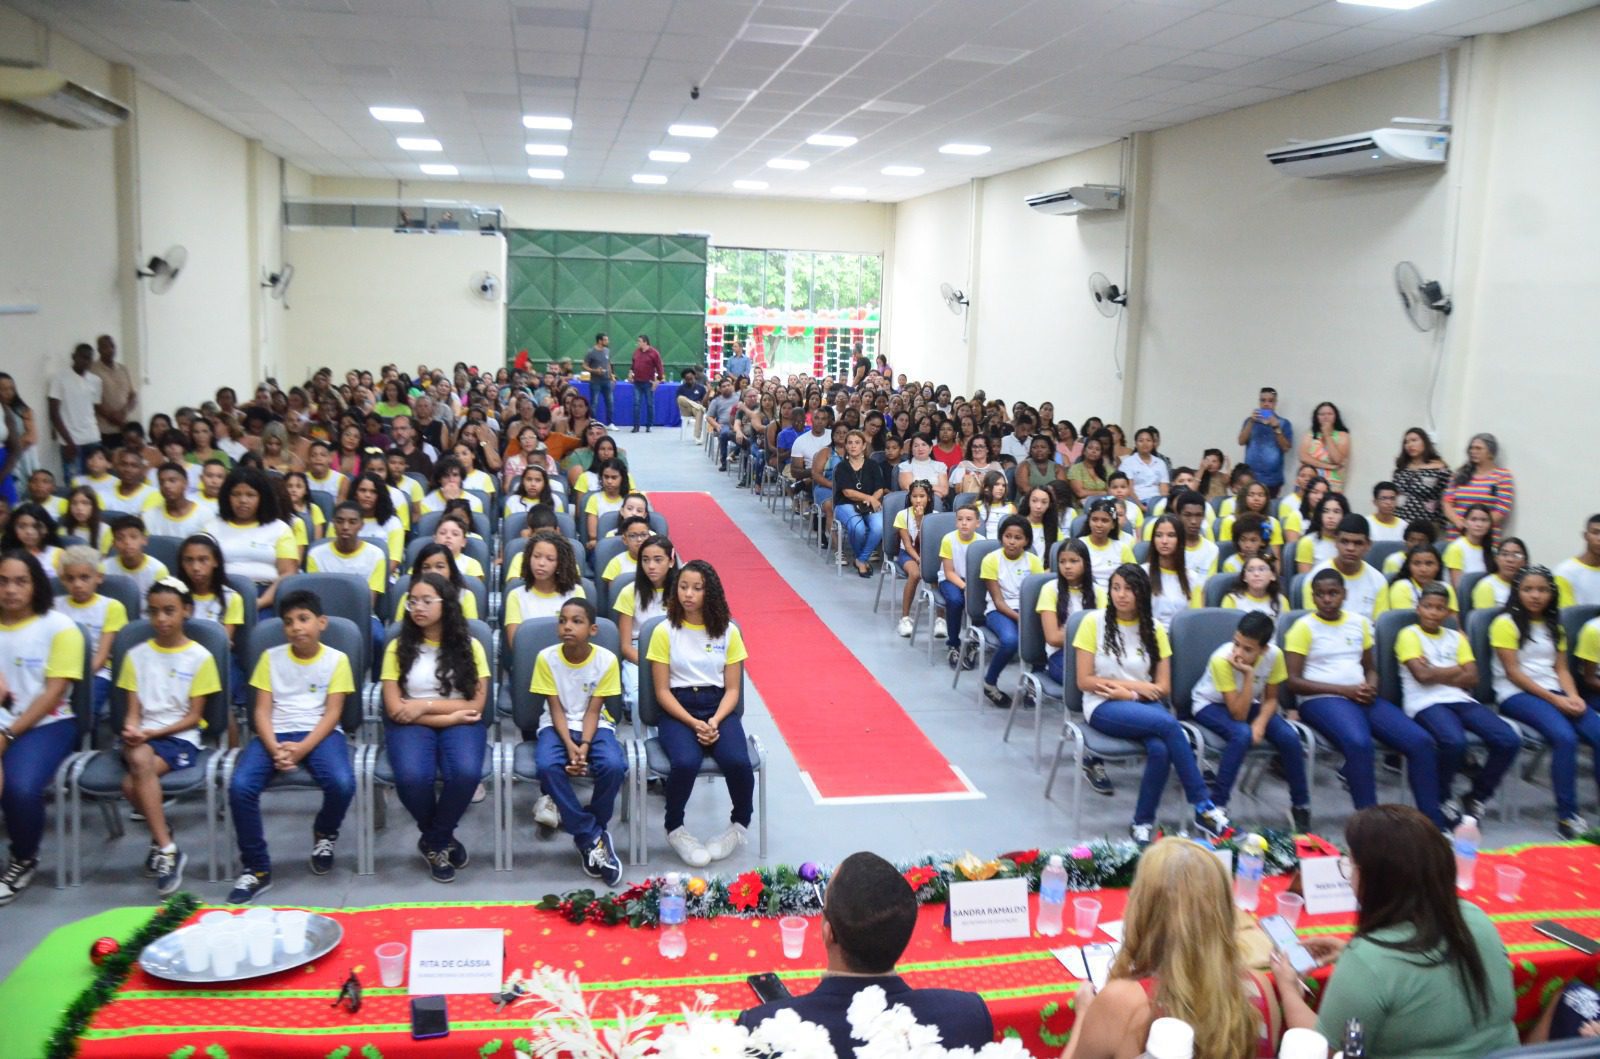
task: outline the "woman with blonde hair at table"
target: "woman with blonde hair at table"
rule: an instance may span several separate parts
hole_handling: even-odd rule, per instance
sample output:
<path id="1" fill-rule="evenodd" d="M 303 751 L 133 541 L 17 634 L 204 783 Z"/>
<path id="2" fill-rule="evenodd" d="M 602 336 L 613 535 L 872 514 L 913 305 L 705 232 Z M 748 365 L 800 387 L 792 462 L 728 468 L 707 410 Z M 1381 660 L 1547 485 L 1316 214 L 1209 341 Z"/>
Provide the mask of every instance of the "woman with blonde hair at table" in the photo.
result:
<path id="1" fill-rule="evenodd" d="M 1278 1002 L 1264 976 L 1247 970 L 1238 943 L 1229 875 L 1213 851 L 1188 839 L 1172 837 L 1153 843 L 1140 858 L 1124 914 L 1124 939 L 1104 991 L 1097 995 L 1088 983 L 1081 985 L 1076 998 L 1074 1032 L 1062 1059 L 1133 1059 L 1143 1053 L 1150 1025 L 1159 1017 L 1177 1018 L 1194 1028 L 1194 1059 L 1240 1059 L 1275 1056 L 1283 1021 Z"/>

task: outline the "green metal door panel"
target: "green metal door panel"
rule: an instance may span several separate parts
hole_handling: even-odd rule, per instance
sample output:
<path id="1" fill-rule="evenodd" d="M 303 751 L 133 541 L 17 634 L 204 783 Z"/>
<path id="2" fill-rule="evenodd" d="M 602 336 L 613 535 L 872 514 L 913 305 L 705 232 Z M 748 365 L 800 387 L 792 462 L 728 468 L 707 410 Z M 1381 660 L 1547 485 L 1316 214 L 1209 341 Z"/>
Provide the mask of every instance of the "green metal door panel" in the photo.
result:
<path id="1" fill-rule="evenodd" d="M 548 257 L 513 257 L 508 259 L 509 290 L 507 304 L 509 309 L 550 309 L 554 308 L 555 260 Z"/>
<path id="2" fill-rule="evenodd" d="M 654 343 L 658 330 L 658 316 L 652 312 L 637 312 L 617 310 L 610 314 L 613 355 L 619 364 L 619 376 L 625 376 L 639 333 L 648 334 Z"/>
<path id="3" fill-rule="evenodd" d="M 706 267 L 704 263 L 693 264 L 664 263 L 659 266 L 660 276 L 660 294 L 657 306 L 660 311 L 670 313 L 680 312 L 697 314 L 703 318 L 706 305 Z"/>
<path id="4" fill-rule="evenodd" d="M 672 262 L 697 263 L 704 264 L 708 258 L 708 247 L 707 240 L 700 237 L 670 236 L 662 235 L 660 260 Z"/>
<path id="5" fill-rule="evenodd" d="M 557 258 L 554 263 L 555 279 L 555 306 L 558 311 L 602 311 L 606 306 L 606 263 L 600 260 L 577 258 Z"/>
<path id="6" fill-rule="evenodd" d="M 660 259 L 661 251 L 661 236 L 621 233 L 608 233 L 607 238 L 607 253 L 610 258 L 640 261 L 655 261 Z"/>
<path id="7" fill-rule="evenodd" d="M 608 263 L 607 306 L 615 311 L 653 312 L 658 309 L 660 280 L 659 274 L 661 266 L 651 261 L 615 260 Z"/>
<path id="8" fill-rule="evenodd" d="M 660 325 L 662 333 L 656 344 L 666 364 L 683 366 L 696 365 L 702 363 L 705 337 L 703 315 L 673 314 L 662 316 Z M 676 377 L 676 372 L 669 370 L 669 375 Z"/>
<path id="9" fill-rule="evenodd" d="M 555 323 L 555 314 L 547 310 L 513 310 L 507 312 L 507 337 L 508 359 L 514 359 L 520 350 L 526 349 L 536 364 L 542 365 L 551 359 L 554 347 Z"/>
<path id="10" fill-rule="evenodd" d="M 555 337 L 554 341 L 557 357 L 572 359 L 574 371 L 581 371 L 582 358 L 594 343 L 595 335 L 600 332 L 609 332 L 607 317 L 601 313 L 558 312 L 556 316 L 554 331 Z"/>
<path id="11" fill-rule="evenodd" d="M 552 257 L 555 253 L 556 233 L 550 231 L 513 229 L 506 232 L 508 256 L 513 258 L 544 257 Z"/>
<path id="12" fill-rule="evenodd" d="M 556 255 L 565 258 L 605 258 L 607 249 L 607 237 L 606 233 L 582 232 L 556 232 L 554 242 Z"/>

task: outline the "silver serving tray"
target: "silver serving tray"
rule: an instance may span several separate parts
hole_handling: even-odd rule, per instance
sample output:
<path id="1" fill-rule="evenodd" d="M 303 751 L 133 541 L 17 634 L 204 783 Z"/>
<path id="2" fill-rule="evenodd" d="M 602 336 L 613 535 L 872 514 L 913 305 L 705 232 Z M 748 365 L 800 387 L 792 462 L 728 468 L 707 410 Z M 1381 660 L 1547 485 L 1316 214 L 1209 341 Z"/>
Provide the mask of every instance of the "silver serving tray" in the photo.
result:
<path id="1" fill-rule="evenodd" d="M 181 946 L 175 934 L 168 934 L 149 944 L 140 954 L 139 963 L 142 969 L 153 976 L 172 981 L 191 984 L 217 984 L 258 978 L 302 966 L 327 954 L 340 944 L 343 934 L 343 927 L 330 917 L 313 913 L 308 917 L 305 949 L 295 954 L 284 954 L 281 939 L 274 939 L 274 958 L 268 965 L 259 967 L 242 958 L 234 975 L 219 977 L 209 970 L 198 973 L 188 971 L 184 964 Z"/>

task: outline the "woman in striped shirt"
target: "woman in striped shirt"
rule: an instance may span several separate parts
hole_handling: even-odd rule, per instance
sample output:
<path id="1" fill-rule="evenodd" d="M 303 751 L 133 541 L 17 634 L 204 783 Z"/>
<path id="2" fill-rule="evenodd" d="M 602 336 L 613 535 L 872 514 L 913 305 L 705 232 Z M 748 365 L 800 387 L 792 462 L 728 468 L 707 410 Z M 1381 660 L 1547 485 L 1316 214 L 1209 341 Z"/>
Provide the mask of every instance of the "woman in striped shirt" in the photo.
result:
<path id="1" fill-rule="evenodd" d="M 1480 433 L 1473 436 L 1467 448 L 1468 462 L 1458 469 L 1451 485 L 1442 498 L 1442 510 L 1449 524 L 1448 532 L 1451 539 L 1460 536 L 1465 524 L 1466 513 L 1473 505 L 1482 505 L 1489 510 L 1494 526 L 1494 536 L 1497 540 L 1513 508 L 1515 499 L 1514 478 L 1508 470 L 1497 465 L 1498 443 L 1493 434 Z"/>

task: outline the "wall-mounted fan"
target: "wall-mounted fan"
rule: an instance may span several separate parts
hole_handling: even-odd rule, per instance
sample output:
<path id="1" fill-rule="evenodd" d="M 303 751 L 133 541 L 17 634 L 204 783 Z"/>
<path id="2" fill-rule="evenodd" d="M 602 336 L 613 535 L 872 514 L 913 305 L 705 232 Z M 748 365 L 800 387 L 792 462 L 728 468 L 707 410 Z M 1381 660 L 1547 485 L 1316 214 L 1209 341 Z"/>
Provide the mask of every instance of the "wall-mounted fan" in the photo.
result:
<path id="1" fill-rule="evenodd" d="M 486 301 L 494 301 L 498 298 L 500 287 L 500 279 L 491 272 L 484 271 L 475 274 L 471 281 L 471 290 Z"/>
<path id="2" fill-rule="evenodd" d="M 1088 287 L 1096 307 L 1104 317 L 1115 317 L 1127 303 L 1128 294 L 1113 283 L 1102 273 L 1096 272 L 1091 274 L 1088 280 Z"/>
<path id="3" fill-rule="evenodd" d="M 173 245 L 162 255 L 152 256 L 144 266 L 136 270 L 137 277 L 150 279 L 149 290 L 154 294 L 164 294 L 176 281 L 187 260 L 187 251 L 182 245 Z"/>
<path id="4" fill-rule="evenodd" d="M 941 296 L 950 311 L 954 314 L 962 315 L 970 304 L 970 300 L 966 293 L 946 282 L 941 284 L 940 289 Z"/>
<path id="5" fill-rule="evenodd" d="M 284 263 L 277 272 L 265 273 L 260 286 L 269 290 L 270 297 L 276 300 L 283 300 L 290 285 L 294 272 L 294 265 Z"/>
<path id="6" fill-rule="evenodd" d="M 1409 261 L 1402 261 L 1395 266 L 1394 276 L 1396 287 L 1404 310 L 1413 326 L 1419 331 L 1428 332 L 1442 324 L 1453 308 L 1453 302 L 1443 291 L 1438 281 L 1424 279 L 1415 265 Z"/>

